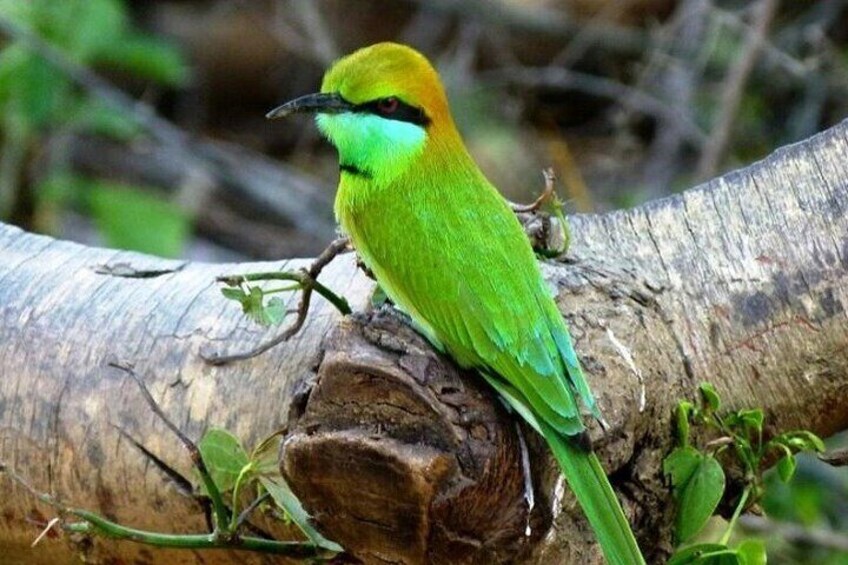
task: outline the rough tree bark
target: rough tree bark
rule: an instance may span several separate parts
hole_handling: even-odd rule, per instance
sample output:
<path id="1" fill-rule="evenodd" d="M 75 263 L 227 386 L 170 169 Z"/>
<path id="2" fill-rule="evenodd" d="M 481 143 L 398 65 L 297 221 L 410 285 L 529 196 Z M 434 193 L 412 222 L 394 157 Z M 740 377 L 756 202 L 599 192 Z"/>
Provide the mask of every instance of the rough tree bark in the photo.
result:
<path id="1" fill-rule="evenodd" d="M 0 235 L 0 429 L 3 459 L 46 491 L 134 526 L 175 531 L 198 531 L 206 526 L 197 505 L 179 492 L 140 446 L 186 476 L 190 464 L 176 441 L 147 409 L 133 384 L 105 364 L 114 357 L 135 363 L 165 411 L 192 437 L 211 425 L 224 426 L 250 443 L 287 423 L 290 429 L 280 466 L 323 530 L 368 563 L 518 560 L 525 563 L 592 562 L 599 558 L 593 539 L 539 439 L 517 425 L 475 376 L 460 372 L 386 311 L 341 320 L 326 303 L 316 298 L 305 329 L 293 340 L 249 361 L 214 368 L 199 358 L 201 349 L 241 350 L 271 336 L 242 317 L 237 306 L 221 297 L 213 280 L 216 275 L 301 266 L 306 262 L 228 265 L 188 264 L 61 242 L 2 226 Z M 848 125 L 847 121 L 807 141 L 783 149 L 759 163 L 686 192 L 627 211 L 572 218 L 573 242 L 566 261 L 544 264 L 611 430 L 593 436 L 647 553 L 655 556 L 668 545 L 669 495 L 660 478 L 661 459 L 671 445 L 670 414 L 678 399 L 693 396 L 699 381 L 712 381 L 729 406 L 763 406 L 770 429 L 807 428 L 825 436 L 848 427 L 848 216 Z M 137 562 L 194 562 L 195 556 L 106 541 L 73 545 L 53 539 L 27 550 L 37 530 L 25 518 L 51 514 L 19 489 L 4 483 L 7 494 L 0 506 L 0 544 L 27 562 L 66 560 L 73 551 Z M 348 254 L 331 264 L 321 281 L 347 296 L 355 310 L 365 310 L 372 285 Z M 519 443 L 527 436 L 537 505 L 529 516 L 523 496 Z M 246 559 L 231 553 L 204 554 L 204 562 Z"/>

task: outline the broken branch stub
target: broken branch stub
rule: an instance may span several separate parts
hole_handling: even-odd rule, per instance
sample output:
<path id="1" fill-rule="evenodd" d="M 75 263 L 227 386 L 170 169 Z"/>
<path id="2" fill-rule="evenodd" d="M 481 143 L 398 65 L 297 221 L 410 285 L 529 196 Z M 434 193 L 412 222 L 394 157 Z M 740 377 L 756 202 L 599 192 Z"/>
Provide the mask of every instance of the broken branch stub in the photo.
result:
<path id="1" fill-rule="evenodd" d="M 396 316 L 382 310 L 365 316 L 349 317 L 326 338 L 323 357 L 303 403 L 294 407 L 281 459 L 281 471 L 323 532 L 365 562 L 432 563 L 491 563 L 509 561 L 525 544 L 536 540 L 525 537 L 528 515 L 516 425 L 482 380 L 463 371 L 434 353 L 424 340 Z M 533 514 L 534 531 L 545 531 L 547 516 Z"/>

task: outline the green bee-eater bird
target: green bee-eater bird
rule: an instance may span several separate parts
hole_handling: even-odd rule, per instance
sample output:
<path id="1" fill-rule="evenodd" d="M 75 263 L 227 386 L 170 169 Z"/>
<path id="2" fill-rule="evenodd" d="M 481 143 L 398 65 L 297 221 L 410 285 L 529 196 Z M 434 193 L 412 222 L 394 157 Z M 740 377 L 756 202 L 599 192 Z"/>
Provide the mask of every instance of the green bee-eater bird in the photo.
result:
<path id="1" fill-rule="evenodd" d="M 587 443 L 581 408 L 600 418 L 596 403 L 582 372 L 566 326 L 543 279 L 529 240 L 508 204 L 484 176 L 467 151 L 452 118 L 444 88 L 436 71 L 424 56 L 408 46 L 381 42 L 338 60 L 324 75 L 321 92 L 297 98 L 268 113 L 270 119 L 301 112 L 314 112 L 319 129 L 339 151 L 340 181 L 334 211 L 342 228 L 387 295 L 435 346 L 450 354 L 461 366 L 478 369 L 518 412 L 545 437 L 596 534 L 608 562 L 618 565 L 645 563 L 603 468 Z"/>

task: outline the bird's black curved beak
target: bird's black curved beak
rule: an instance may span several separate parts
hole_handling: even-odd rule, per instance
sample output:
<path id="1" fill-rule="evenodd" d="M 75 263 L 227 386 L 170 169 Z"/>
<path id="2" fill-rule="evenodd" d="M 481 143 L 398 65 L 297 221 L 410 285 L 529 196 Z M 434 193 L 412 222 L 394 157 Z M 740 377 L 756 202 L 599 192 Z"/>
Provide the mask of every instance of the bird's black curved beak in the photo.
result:
<path id="1" fill-rule="evenodd" d="M 302 96 L 288 102 L 272 110 L 266 114 L 266 119 L 276 119 L 283 118 L 296 113 L 339 113 L 353 110 L 354 105 L 347 101 L 336 93 L 315 93 Z"/>

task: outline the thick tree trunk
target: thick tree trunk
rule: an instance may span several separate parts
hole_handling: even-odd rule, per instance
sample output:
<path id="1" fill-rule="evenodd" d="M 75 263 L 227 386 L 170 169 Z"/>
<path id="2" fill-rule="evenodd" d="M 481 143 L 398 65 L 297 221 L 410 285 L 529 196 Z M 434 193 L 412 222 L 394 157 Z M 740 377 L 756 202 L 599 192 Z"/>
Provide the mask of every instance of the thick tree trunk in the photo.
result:
<path id="1" fill-rule="evenodd" d="M 305 328 L 295 339 L 251 360 L 221 367 L 208 366 L 198 355 L 203 350 L 240 350 L 269 338 L 216 290 L 215 275 L 295 267 L 307 262 L 228 265 L 188 264 L 65 243 L 0 225 L 0 423 L 3 459 L 42 489 L 130 525 L 168 531 L 198 531 L 206 527 L 198 506 L 179 492 L 139 446 L 188 477 L 190 464 L 178 443 L 147 408 L 134 384 L 105 364 L 115 358 L 133 362 L 164 409 L 190 436 L 199 437 L 207 426 L 224 426 L 249 444 L 287 423 L 290 427 L 281 467 L 325 533 L 370 563 L 519 560 L 527 563 L 590 562 L 599 558 L 590 533 L 539 438 L 518 426 L 476 376 L 457 370 L 387 311 L 342 320 L 326 303 L 316 298 Z M 805 427 L 825 436 L 848 427 L 848 166 L 848 122 L 804 142 L 781 150 L 764 161 L 684 193 L 628 211 L 572 218 L 573 243 L 566 262 L 546 262 L 545 268 L 611 430 L 592 434 L 648 554 L 655 555 L 668 544 L 669 498 L 660 476 L 661 460 L 671 445 L 670 413 L 679 399 L 693 396 L 699 381 L 712 381 L 729 406 L 763 406 L 772 429 Z M 49 539 L 33 551 L 25 548 L 38 531 L 25 518 L 52 514 L 9 483 L 0 516 L 0 543 L 28 562 L 66 560 L 71 550 L 149 562 L 193 562 L 196 556 L 106 541 L 75 546 Z M 365 310 L 373 283 L 358 272 L 350 254 L 333 262 L 321 280 L 348 298 L 355 310 Z M 529 517 L 524 499 L 520 444 L 529 443 L 536 505 Z M 245 559 L 240 554 L 204 554 L 205 561 Z"/>

